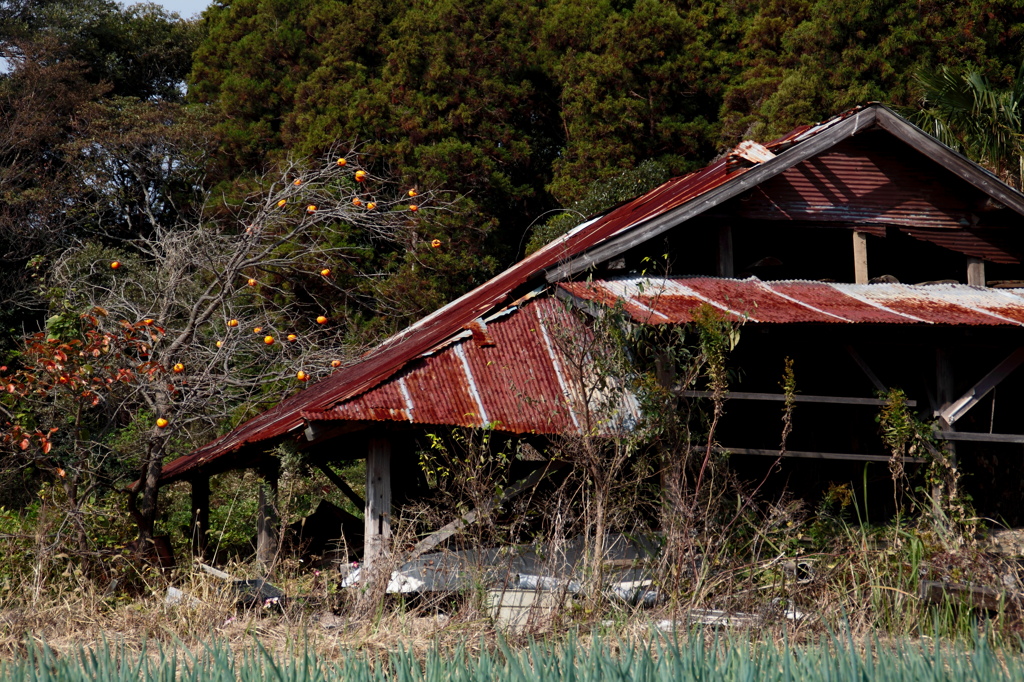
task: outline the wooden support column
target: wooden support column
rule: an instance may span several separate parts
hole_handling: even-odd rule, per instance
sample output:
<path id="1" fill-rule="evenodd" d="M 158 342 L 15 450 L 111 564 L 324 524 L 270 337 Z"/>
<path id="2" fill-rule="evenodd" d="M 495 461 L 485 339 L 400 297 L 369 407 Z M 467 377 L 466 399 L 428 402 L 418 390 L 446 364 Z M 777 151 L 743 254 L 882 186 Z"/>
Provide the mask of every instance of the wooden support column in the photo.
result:
<path id="1" fill-rule="evenodd" d="M 209 506 L 210 480 L 208 476 L 199 476 L 191 480 L 191 508 L 192 512 L 191 535 L 191 543 L 193 555 L 202 558 L 206 556 L 209 528 Z"/>
<path id="2" fill-rule="evenodd" d="M 731 225 L 720 225 L 718 229 L 718 252 L 717 275 L 721 277 L 731 278 L 734 277 L 734 264 L 733 237 Z"/>
<path id="3" fill-rule="evenodd" d="M 949 354 L 944 348 L 936 348 L 936 401 L 939 406 L 938 423 L 941 430 L 946 431 L 954 430 L 943 414 L 944 410 L 948 409 L 955 396 L 953 369 Z M 940 517 L 943 512 L 940 502 L 942 498 L 942 484 L 935 484 L 932 490 L 933 504 L 937 505 L 935 511 Z M 956 464 L 956 448 L 954 443 L 947 443 L 943 450 L 950 456 L 952 466 Z"/>
<path id="4" fill-rule="evenodd" d="M 945 349 L 937 348 L 935 352 L 936 362 L 936 401 L 939 407 L 936 416 L 940 417 L 940 422 L 944 429 L 948 425 L 947 416 L 943 416 L 943 411 L 947 409 L 955 398 L 953 374 L 949 353 Z"/>
<path id="5" fill-rule="evenodd" d="M 374 437 L 369 440 L 366 469 L 366 502 L 364 518 L 364 546 L 363 563 L 368 568 L 387 552 L 391 533 L 391 442 L 385 437 Z"/>
<path id="6" fill-rule="evenodd" d="M 264 480 L 259 483 L 258 494 L 257 531 L 257 561 L 268 571 L 273 564 L 277 554 L 277 539 L 275 531 L 276 519 L 273 503 L 276 497 L 276 480 L 269 481 Z"/>
<path id="7" fill-rule="evenodd" d="M 867 249 L 867 234 L 862 232 L 853 231 L 853 248 L 855 283 L 860 284 L 865 284 L 869 282 L 868 272 Z"/>
<path id="8" fill-rule="evenodd" d="M 984 259 L 969 257 L 967 259 L 967 282 L 969 286 L 986 287 L 985 266 Z"/>

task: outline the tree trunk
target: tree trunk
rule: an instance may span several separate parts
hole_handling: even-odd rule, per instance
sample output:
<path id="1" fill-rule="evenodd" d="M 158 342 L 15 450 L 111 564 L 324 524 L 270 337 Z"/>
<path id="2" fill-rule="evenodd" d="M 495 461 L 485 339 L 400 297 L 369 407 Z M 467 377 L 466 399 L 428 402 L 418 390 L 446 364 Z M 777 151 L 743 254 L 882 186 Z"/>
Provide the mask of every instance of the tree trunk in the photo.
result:
<path id="1" fill-rule="evenodd" d="M 138 547 L 141 552 L 148 553 L 151 547 L 158 507 L 159 478 L 162 471 L 162 466 L 164 447 L 164 439 L 158 435 L 150 440 L 142 468 L 139 488 L 136 492 L 139 498 L 134 516 L 138 527 Z"/>

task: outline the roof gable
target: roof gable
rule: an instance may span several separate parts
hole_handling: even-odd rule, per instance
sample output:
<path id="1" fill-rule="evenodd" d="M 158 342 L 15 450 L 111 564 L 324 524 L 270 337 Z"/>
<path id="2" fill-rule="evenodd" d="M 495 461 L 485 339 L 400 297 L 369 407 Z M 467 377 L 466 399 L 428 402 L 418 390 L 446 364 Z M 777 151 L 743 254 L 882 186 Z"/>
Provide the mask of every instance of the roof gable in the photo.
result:
<path id="1" fill-rule="evenodd" d="M 817 126 L 796 131 L 765 145 L 775 156 L 752 167 L 731 172 L 728 157 L 696 173 L 669 182 L 650 193 L 611 212 L 594 225 L 595 229 L 607 229 L 609 223 L 618 227 L 608 238 L 545 271 L 545 277 L 549 283 L 565 280 L 661 235 L 676 226 L 732 200 L 804 162 L 819 156 L 852 137 L 870 130 L 884 131 L 948 171 L 993 200 L 1024 217 L 1024 195 L 1001 182 L 995 175 L 944 145 L 880 104 L 851 110 Z"/>

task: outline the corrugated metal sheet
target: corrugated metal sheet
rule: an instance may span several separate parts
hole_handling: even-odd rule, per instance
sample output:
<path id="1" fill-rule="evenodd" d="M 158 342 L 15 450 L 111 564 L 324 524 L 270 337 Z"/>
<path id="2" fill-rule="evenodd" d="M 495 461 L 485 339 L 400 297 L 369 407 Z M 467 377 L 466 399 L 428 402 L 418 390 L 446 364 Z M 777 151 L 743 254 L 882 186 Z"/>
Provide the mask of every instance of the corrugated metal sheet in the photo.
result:
<path id="1" fill-rule="evenodd" d="M 688 278 L 668 278 L 633 277 L 586 282 L 561 283 L 560 289 L 576 300 L 610 305 L 620 300 L 624 310 L 636 321 L 647 324 L 685 323 L 693 320 L 693 311 L 702 305 L 708 305 L 735 320 L 762 323 L 939 324 L 944 325 L 1024 325 L 1024 290 L 983 289 L 960 284 L 915 285 L 893 284 L 853 284 L 804 281 L 765 282 L 755 278 L 736 280 L 704 277 Z"/>
<path id="2" fill-rule="evenodd" d="M 579 408 L 573 387 L 578 385 L 565 361 L 567 334 L 588 337 L 587 329 L 557 300 L 546 298 L 531 302 L 515 313 L 487 326 L 493 345 L 478 346 L 472 339 L 463 339 L 434 354 L 418 359 L 379 387 L 327 411 L 303 410 L 300 416 L 309 421 L 351 420 L 356 421 L 396 420 L 418 424 L 455 425 L 467 427 L 489 426 L 513 433 L 571 433 L 585 430 L 585 416 Z M 622 409 L 632 409 L 627 395 Z"/>
<path id="3" fill-rule="evenodd" d="M 882 147 L 879 140 L 871 141 L 859 137 L 836 145 L 828 152 L 802 162 L 760 185 L 739 203 L 741 216 L 751 218 L 796 220 L 822 222 L 868 222 L 906 226 L 958 229 L 972 226 L 972 218 L 969 201 L 978 191 L 957 193 L 935 181 L 934 164 L 921 158 L 915 158 L 890 143 Z"/>

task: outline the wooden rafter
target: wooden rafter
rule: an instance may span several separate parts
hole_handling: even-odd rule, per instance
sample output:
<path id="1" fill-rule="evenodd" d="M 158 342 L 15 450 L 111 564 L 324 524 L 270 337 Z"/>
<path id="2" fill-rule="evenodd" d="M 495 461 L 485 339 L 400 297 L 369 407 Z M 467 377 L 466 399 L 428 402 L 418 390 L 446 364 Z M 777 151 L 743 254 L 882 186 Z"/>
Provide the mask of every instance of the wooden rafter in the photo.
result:
<path id="1" fill-rule="evenodd" d="M 871 398 L 794 394 L 792 398 L 794 402 L 834 404 L 880 406 L 888 404 L 887 400 L 876 398 Z M 730 392 L 725 394 L 725 399 L 782 402 L 786 400 L 786 394 L 741 392 Z M 680 393 L 686 397 L 711 398 L 713 393 L 707 391 L 685 390 Z M 908 400 L 906 404 L 911 407 L 916 407 L 917 403 L 915 400 Z"/>
<path id="2" fill-rule="evenodd" d="M 1019 366 L 1024 360 L 1024 347 L 1017 349 L 980 380 L 973 385 L 958 399 L 941 408 L 937 416 L 951 425 L 961 418 L 996 386 Z"/>

